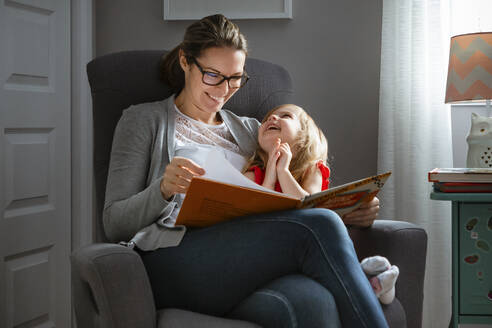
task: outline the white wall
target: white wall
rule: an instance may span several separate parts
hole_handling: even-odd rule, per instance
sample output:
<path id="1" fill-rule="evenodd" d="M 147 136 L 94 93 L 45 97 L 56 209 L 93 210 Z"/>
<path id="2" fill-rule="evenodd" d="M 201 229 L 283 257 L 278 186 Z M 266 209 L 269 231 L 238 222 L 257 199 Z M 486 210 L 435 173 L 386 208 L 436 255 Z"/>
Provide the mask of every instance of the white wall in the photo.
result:
<path id="1" fill-rule="evenodd" d="M 287 68 L 293 77 L 296 91 L 296 102 L 310 112 L 324 131 L 329 141 L 330 154 L 333 158 L 333 169 L 334 185 L 376 173 L 380 55 L 382 0 L 293 0 L 293 20 L 235 20 L 249 41 L 250 56 L 278 63 Z M 163 21 L 162 0 L 99 0 L 95 2 L 96 8 L 96 56 L 116 51 L 135 49 L 170 49 L 181 41 L 185 28 L 191 21 Z"/>

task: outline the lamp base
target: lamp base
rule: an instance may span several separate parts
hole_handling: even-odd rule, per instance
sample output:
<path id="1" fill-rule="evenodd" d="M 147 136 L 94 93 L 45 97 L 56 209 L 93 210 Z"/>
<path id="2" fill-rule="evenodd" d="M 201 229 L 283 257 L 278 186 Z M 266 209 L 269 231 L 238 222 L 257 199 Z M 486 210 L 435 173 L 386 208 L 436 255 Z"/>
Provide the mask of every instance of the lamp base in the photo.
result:
<path id="1" fill-rule="evenodd" d="M 473 145 L 469 146 L 467 157 L 466 168 L 492 168 L 492 139 L 489 145 Z"/>
<path id="2" fill-rule="evenodd" d="M 472 113 L 472 121 L 469 135 L 467 136 L 468 150 L 466 166 L 469 168 L 492 168 L 492 117 L 482 116 Z"/>

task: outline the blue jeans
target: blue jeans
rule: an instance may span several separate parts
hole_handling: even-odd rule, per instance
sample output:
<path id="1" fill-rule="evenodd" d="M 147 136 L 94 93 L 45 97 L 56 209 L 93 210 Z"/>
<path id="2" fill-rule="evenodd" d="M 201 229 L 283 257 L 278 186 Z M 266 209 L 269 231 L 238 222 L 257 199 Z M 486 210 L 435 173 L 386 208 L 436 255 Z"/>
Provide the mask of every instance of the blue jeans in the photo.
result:
<path id="1" fill-rule="evenodd" d="M 258 290 L 281 277 L 292 275 L 302 275 L 310 278 L 328 290 L 335 300 L 343 327 L 366 327 L 371 328 L 388 327 L 380 305 L 358 261 L 352 242 L 340 217 L 332 211 L 324 209 L 306 209 L 270 213 L 239 218 L 206 228 L 189 230 L 178 247 L 165 248 L 150 252 L 142 252 L 141 256 L 149 276 L 157 308 L 175 307 L 213 315 L 224 316 L 234 312 L 236 307 L 249 298 Z"/>

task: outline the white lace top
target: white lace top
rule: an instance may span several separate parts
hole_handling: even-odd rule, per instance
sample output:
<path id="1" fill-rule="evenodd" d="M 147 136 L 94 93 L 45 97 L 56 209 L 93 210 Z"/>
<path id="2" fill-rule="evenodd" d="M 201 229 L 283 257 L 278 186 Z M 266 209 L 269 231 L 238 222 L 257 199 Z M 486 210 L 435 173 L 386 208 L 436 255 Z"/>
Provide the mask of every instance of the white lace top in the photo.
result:
<path id="1" fill-rule="evenodd" d="M 241 154 L 240 150 L 227 126 L 226 126 L 224 122 L 218 125 L 211 125 L 196 120 L 180 112 L 178 108 L 175 106 L 176 113 L 175 126 L 175 134 L 176 146 L 205 145 L 216 146 L 233 152 L 237 154 Z"/>

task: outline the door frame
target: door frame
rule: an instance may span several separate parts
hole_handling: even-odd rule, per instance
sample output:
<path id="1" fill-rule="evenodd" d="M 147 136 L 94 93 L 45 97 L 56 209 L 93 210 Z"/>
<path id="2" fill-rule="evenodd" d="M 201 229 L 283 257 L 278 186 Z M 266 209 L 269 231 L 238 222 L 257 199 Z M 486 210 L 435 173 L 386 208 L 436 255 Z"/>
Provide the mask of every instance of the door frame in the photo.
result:
<path id="1" fill-rule="evenodd" d="M 92 104 L 91 95 L 87 77 L 86 68 L 87 63 L 95 57 L 95 27 L 94 0 L 72 0 L 71 5 L 71 133 L 71 166 L 72 172 L 71 185 L 72 205 L 71 212 L 72 222 L 71 239 L 72 251 L 95 241 L 93 197 L 94 197 L 93 164 Z"/>

